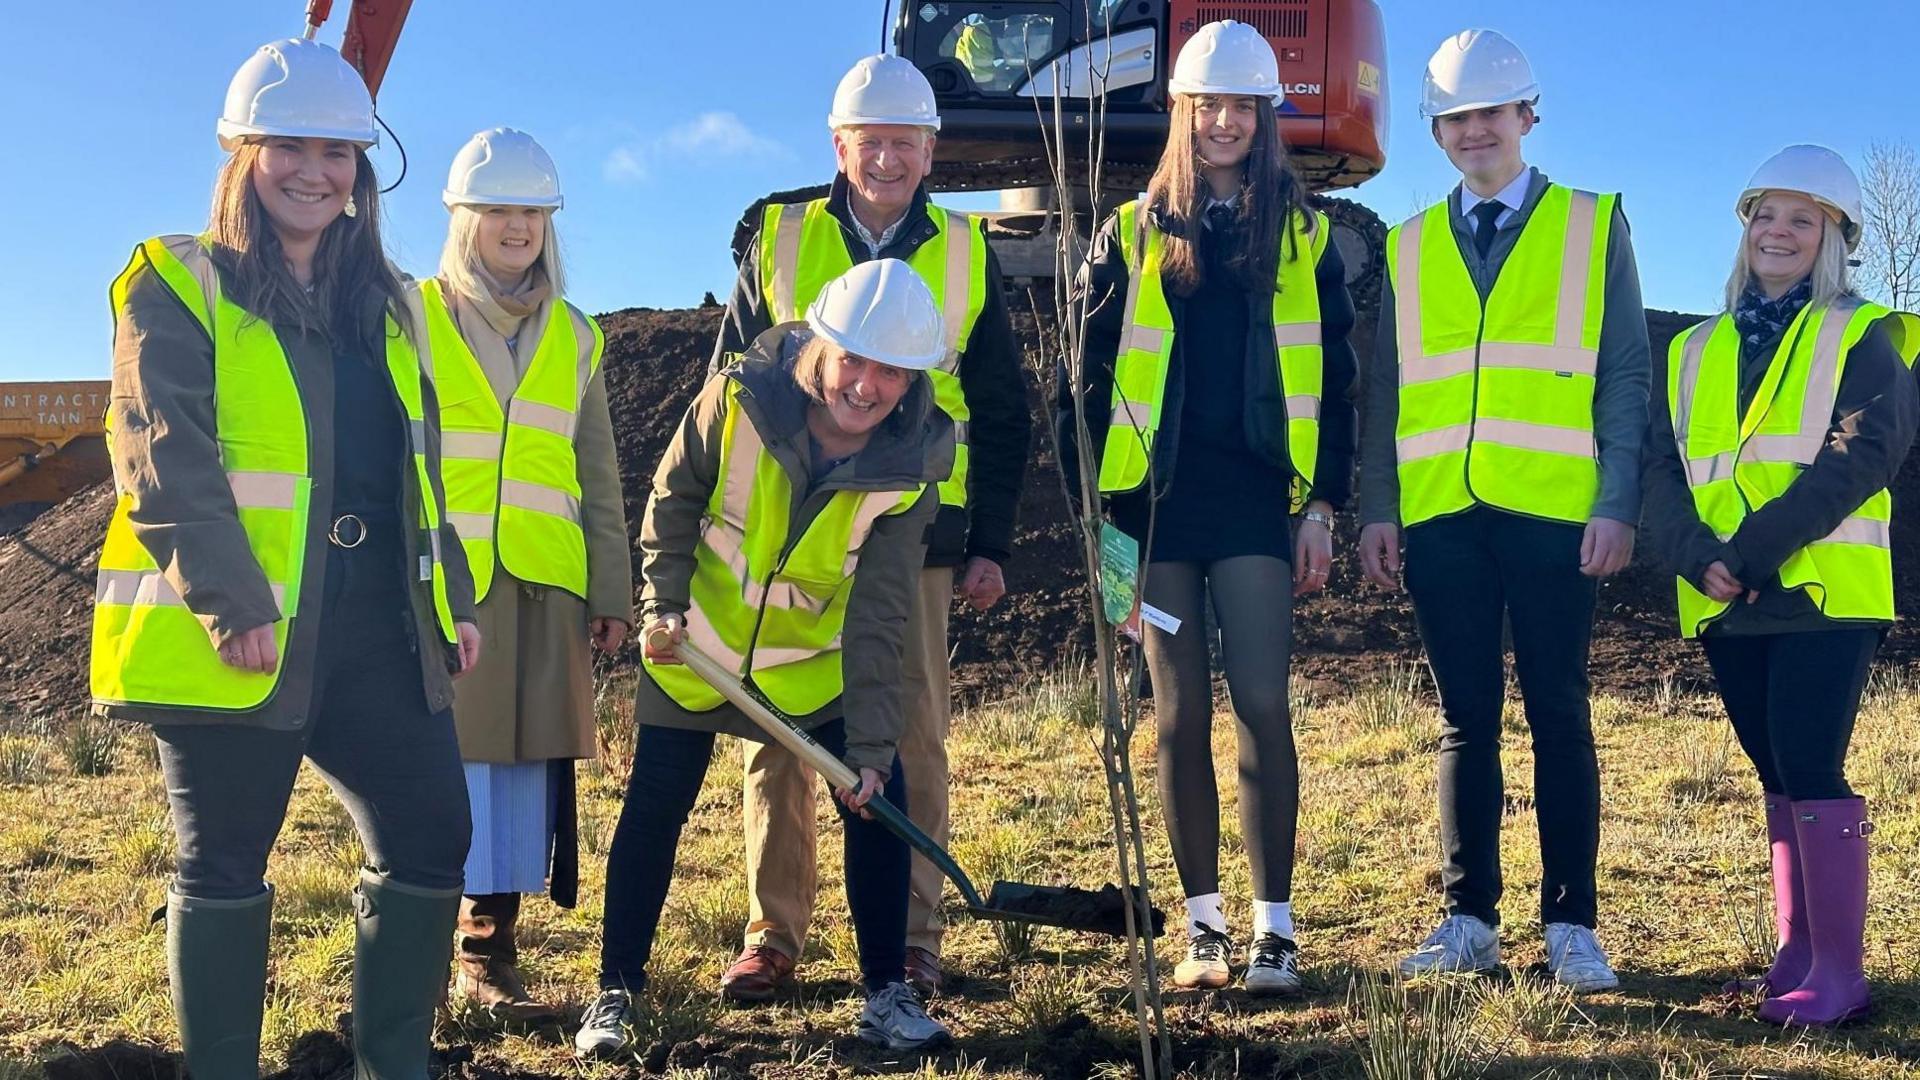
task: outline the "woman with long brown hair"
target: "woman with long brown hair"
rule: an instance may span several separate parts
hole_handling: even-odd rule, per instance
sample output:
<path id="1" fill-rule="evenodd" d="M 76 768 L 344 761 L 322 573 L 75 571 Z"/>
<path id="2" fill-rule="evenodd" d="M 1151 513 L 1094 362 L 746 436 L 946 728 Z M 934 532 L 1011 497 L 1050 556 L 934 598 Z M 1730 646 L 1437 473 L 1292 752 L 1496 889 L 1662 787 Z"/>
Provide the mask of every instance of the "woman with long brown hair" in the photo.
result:
<path id="1" fill-rule="evenodd" d="M 1155 702 L 1161 799 L 1187 906 L 1188 954 L 1173 976 L 1180 987 L 1219 989 L 1231 978 L 1231 952 L 1219 875 L 1219 808 L 1211 739 L 1213 701 L 1207 613 L 1210 599 L 1239 740 L 1239 815 L 1252 869 L 1253 933 L 1245 977 L 1250 993 L 1286 993 L 1300 986 L 1290 899 L 1299 784 L 1288 694 L 1293 599 L 1322 588 L 1330 565 L 1332 513 L 1350 493 L 1354 419 L 1349 393 L 1356 368 L 1346 337 L 1355 316 L 1326 216 L 1311 209 L 1279 136 L 1276 106 L 1282 96 L 1274 52 L 1256 30 L 1228 20 L 1203 26 L 1175 61 L 1170 139 L 1144 200 L 1128 204 L 1107 222 L 1075 287 L 1090 306 L 1089 326 L 1079 347 L 1087 416 L 1111 523 L 1141 543 L 1144 563 L 1145 645 Z M 1061 378 L 1061 432 L 1073 431 L 1072 382 Z M 1073 477 L 1077 456 L 1071 436 L 1063 433 L 1062 459 Z"/>
<path id="2" fill-rule="evenodd" d="M 356 896 L 353 1047 L 360 1075 L 424 1079 L 435 1004 L 442 998 L 470 825 L 452 714 L 451 676 L 471 666 L 479 651 L 469 572 L 439 489 L 438 410 L 415 346 L 420 337 L 380 242 L 377 180 L 364 149 L 375 141 L 372 101 L 358 75 L 332 48 L 293 39 L 265 45 L 235 74 L 217 131 L 230 156 L 219 176 L 210 226 L 202 236 L 160 236 L 142 243 L 111 291 L 116 317 L 109 441 L 118 498 L 100 559 L 90 678 L 97 710 L 153 726 L 178 841 L 177 869 L 167 895 L 167 963 L 187 1067 L 196 1080 L 256 1078 L 273 893 L 263 877 L 303 756 L 323 775 L 352 816 L 365 850 Z"/>

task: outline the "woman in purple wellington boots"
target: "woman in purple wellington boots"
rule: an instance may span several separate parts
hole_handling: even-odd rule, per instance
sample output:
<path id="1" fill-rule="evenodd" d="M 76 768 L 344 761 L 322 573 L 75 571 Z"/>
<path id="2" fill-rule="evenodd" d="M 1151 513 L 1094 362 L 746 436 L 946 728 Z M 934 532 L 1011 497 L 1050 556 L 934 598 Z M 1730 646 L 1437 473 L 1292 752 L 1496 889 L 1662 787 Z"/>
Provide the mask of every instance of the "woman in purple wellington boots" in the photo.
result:
<path id="1" fill-rule="evenodd" d="M 1870 1002 L 1862 965 L 1870 826 L 1865 805 L 1843 776 L 1847 747 L 1870 664 L 1895 613 L 1889 532 L 1892 482 L 1920 426 L 1920 398 L 1911 369 L 1920 347 L 1920 318 L 1866 302 L 1848 287 L 1846 258 L 1860 237 L 1861 195 L 1856 175 L 1833 150 L 1799 144 L 1763 163 L 1735 205 L 1745 229 L 1727 290 L 1726 310 L 1674 339 L 1656 395 L 1644 473 L 1648 538 L 1676 575 L 1682 636 L 1699 639 L 1740 743 L 1758 771 L 1766 807 L 1779 944 L 1769 972 L 1729 988 L 1764 992 L 1760 1017 L 1775 1023 L 1832 1025 L 1861 1016 Z"/>

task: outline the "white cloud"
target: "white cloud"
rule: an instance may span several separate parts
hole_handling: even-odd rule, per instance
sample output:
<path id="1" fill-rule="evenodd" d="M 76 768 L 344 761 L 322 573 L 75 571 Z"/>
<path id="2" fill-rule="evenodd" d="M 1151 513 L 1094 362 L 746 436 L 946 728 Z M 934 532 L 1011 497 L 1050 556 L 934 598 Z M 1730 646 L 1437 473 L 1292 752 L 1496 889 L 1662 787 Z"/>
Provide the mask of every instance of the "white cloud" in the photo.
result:
<path id="1" fill-rule="evenodd" d="M 617 146 L 603 160 L 603 176 L 611 183 L 644 183 L 660 170 L 726 159 L 750 158 L 783 159 L 791 157 L 791 151 L 778 141 L 756 133 L 733 112 L 710 110 L 649 139 L 632 140 Z"/>
<path id="2" fill-rule="evenodd" d="M 603 164 L 603 174 L 609 182 L 639 183 L 646 180 L 650 171 L 646 162 L 644 152 L 632 146 L 619 146 L 609 153 Z"/>

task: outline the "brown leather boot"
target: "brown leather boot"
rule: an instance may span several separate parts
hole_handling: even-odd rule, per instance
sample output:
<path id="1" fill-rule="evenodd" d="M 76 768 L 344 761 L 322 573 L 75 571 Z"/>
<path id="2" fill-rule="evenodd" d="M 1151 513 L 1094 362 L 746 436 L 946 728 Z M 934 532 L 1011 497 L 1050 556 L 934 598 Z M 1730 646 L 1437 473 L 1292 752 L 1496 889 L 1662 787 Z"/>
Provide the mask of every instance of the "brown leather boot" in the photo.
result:
<path id="1" fill-rule="evenodd" d="M 456 991 L 498 1019 L 518 1024 L 541 1024 L 558 1022 L 560 1016 L 554 1007 L 530 997 L 518 972 L 515 931 L 521 898 L 517 892 L 462 897 L 456 944 L 457 972 Z"/>
<path id="2" fill-rule="evenodd" d="M 771 945 L 748 945 L 723 975 L 720 986 L 723 996 L 732 1001 L 744 1003 L 768 1002 L 791 980 L 795 961 Z"/>

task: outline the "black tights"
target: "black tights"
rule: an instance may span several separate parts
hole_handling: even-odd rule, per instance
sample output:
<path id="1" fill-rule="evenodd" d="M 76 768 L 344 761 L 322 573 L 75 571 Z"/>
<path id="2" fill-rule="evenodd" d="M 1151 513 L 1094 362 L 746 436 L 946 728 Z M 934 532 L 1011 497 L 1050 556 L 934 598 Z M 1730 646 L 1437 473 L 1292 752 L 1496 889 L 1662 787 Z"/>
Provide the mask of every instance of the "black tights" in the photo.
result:
<path id="1" fill-rule="evenodd" d="M 1844 776 L 1845 758 L 1865 682 L 1883 633 L 1878 626 L 1764 635 L 1708 635 L 1700 638 L 1740 744 L 1756 768 L 1764 791 L 1796 800 L 1846 799 L 1853 794 Z"/>
<path id="2" fill-rule="evenodd" d="M 1242 556 L 1210 562 L 1154 562 L 1148 567 L 1145 600 L 1183 622 L 1173 636 L 1148 625 L 1145 644 L 1154 697 L 1158 737 L 1158 785 L 1176 864 L 1185 896 L 1219 892 L 1219 807 L 1211 742 L 1212 686 L 1205 608 L 1209 594 L 1221 635 L 1223 666 L 1238 735 L 1239 815 L 1251 866 L 1256 901 L 1290 900 L 1299 797 L 1298 767 L 1289 708 L 1292 596 L 1291 568 L 1285 560 L 1269 556 Z"/>

